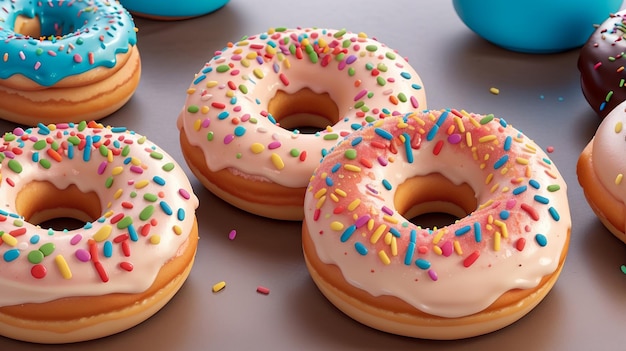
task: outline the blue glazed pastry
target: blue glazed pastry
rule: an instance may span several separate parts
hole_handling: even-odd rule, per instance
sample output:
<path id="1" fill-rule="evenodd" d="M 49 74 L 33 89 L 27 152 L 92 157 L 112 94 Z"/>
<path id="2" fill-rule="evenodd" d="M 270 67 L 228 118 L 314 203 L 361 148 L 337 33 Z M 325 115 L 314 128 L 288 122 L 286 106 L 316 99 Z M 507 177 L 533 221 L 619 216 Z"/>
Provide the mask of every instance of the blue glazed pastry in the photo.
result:
<path id="1" fill-rule="evenodd" d="M 177 20 L 190 18 L 204 15 L 216 11 L 225 5 L 230 0 L 185 0 L 181 1 L 159 0 L 121 0 L 122 5 L 132 13 L 137 16 L 142 17 L 161 20 Z"/>

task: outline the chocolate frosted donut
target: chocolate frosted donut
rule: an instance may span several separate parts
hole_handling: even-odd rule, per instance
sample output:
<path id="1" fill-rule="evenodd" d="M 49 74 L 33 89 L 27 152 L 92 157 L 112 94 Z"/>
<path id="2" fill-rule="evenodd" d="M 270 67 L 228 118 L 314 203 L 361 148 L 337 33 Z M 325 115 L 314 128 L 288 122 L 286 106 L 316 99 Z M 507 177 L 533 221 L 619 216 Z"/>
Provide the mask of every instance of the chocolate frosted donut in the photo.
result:
<path id="1" fill-rule="evenodd" d="M 578 67 L 581 74 L 581 83 L 583 94 L 593 109 L 603 118 L 618 105 L 626 99 L 626 71 L 624 71 L 626 60 L 624 53 L 626 49 L 626 18 L 626 10 L 613 14 L 598 27 L 581 49 L 578 63 Z"/>

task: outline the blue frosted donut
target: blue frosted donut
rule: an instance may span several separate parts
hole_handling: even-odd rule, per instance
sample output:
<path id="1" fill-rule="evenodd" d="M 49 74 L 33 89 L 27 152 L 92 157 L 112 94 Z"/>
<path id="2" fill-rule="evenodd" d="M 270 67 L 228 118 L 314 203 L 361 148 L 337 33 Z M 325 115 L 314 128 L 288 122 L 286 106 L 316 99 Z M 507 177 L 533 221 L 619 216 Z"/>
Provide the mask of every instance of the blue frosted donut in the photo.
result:
<path id="1" fill-rule="evenodd" d="M 147 0 L 120 0 L 124 7 L 137 16 L 165 20 L 172 20 L 189 18 L 204 15 L 216 11 L 225 5 L 230 0 L 185 0 L 181 1 L 159 0 L 145 1 Z"/>
<path id="2" fill-rule="evenodd" d="M 24 123 L 23 118 L 42 118 L 47 122 L 76 121 L 84 119 L 98 119 L 118 108 L 129 99 L 138 84 L 140 69 L 139 56 L 136 46 L 137 39 L 135 26 L 131 16 L 117 1 L 97 0 L 0 0 L 0 118 Z M 55 99 L 57 109 L 61 98 L 67 106 L 78 107 L 74 111 L 67 109 L 60 111 L 50 110 L 46 103 Z M 78 104 L 93 103 L 102 107 L 87 110 Z M 86 92 L 88 85 L 99 90 L 92 93 Z M 104 84 L 106 80 L 112 80 L 112 75 L 116 75 L 114 84 Z M 79 98 L 76 91 L 60 89 L 80 89 L 83 96 Z M 117 89 L 124 84 L 125 88 L 113 93 Z"/>

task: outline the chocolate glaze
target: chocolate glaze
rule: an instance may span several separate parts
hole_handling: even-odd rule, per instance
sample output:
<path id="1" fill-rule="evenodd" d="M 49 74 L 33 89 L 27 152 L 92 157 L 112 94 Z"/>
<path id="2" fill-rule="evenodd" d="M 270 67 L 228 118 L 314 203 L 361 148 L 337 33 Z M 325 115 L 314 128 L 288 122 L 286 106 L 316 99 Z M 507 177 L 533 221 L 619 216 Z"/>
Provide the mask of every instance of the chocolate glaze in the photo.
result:
<path id="1" fill-rule="evenodd" d="M 578 68 L 581 74 L 581 81 L 582 91 L 589 104 L 602 119 L 620 103 L 626 99 L 626 10 L 611 14 L 593 33 L 581 49 L 578 64 Z"/>

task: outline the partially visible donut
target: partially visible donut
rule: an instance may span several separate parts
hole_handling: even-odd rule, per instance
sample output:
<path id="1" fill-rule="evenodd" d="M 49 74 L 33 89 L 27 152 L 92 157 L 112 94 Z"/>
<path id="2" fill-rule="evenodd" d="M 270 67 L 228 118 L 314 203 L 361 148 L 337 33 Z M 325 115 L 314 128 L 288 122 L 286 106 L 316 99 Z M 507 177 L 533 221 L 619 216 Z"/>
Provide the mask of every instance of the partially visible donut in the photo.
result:
<path id="1" fill-rule="evenodd" d="M 170 300 L 186 280 L 194 261 L 198 237 L 195 212 L 198 201 L 184 172 L 170 156 L 143 136 L 121 127 L 106 127 L 99 124 L 82 122 L 77 124 L 50 124 L 24 130 L 19 128 L 3 136 L 0 155 L 0 335 L 16 339 L 40 343 L 67 343 L 104 337 L 132 327 L 153 315 Z M 52 229 L 40 225 L 48 219 L 74 218 L 85 223 L 80 228 Z"/>
<path id="2" fill-rule="evenodd" d="M 624 150 L 626 139 L 626 101 L 618 105 L 607 115 L 598 128 L 593 138 L 582 151 L 579 157 L 577 165 L 577 176 L 585 196 L 593 211 L 609 231 L 626 244 L 626 183 L 623 178 L 626 171 L 626 160 L 624 156 Z"/>
<path id="3" fill-rule="evenodd" d="M 68 1 L 64 0 L 37 1 L 23 0 L 0 0 L 0 118 L 25 125 L 34 126 L 40 123 L 78 122 L 82 120 L 97 120 L 110 114 L 122 107 L 132 96 L 138 85 L 141 73 L 141 64 L 136 42 L 136 30 L 133 20 L 125 9 L 115 1 L 93 0 Z"/>
<path id="4" fill-rule="evenodd" d="M 624 69 L 626 62 L 624 54 L 626 50 L 626 42 L 624 38 L 626 31 L 626 10 L 612 14 L 594 31 L 580 51 L 578 62 L 582 91 L 591 108 L 602 118 L 612 111 L 619 104 L 626 99 L 626 73 Z"/>
<path id="5" fill-rule="evenodd" d="M 195 17 L 205 15 L 218 10 L 228 3 L 229 0 L 181 0 L 183 1 L 159 0 L 146 1 L 144 0 L 120 0 L 123 6 L 131 12 L 135 16 L 158 20 L 181 20 Z"/>
<path id="6" fill-rule="evenodd" d="M 351 134 L 326 155 L 313 175 L 305 197 L 305 219 L 303 223 L 303 247 L 306 263 L 313 279 L 324 295 L 338 308 L 359 322 L 380 330 L 401 335 L 431 339 L 457 339 L 484 334 L 507 326 L 531 311 L 549 292 L 560 274 L 568 251 L 571 223 L 566 184 L 553 163 L 538 145 L 501 119 L 453 110 L 429 111 L 384 119 Z M 409 220 L 417 214 L 445 212 L 458 217 L 457 221 L 439 228 L 425 228 Z"/>
<path id="7" fill-rule="evenodd" d="M 302 202 L 309 177 L 323 155 L 345 135 L 378 118 L 397 115 L 411 108 L 426 108 L 426 100 L 420 77 L 398 53 L 362 33 L 357 34 L 342 30 L 305 28 L 301 29 L 274 28 L 264 33 L 243 38 L 219 51 L 198 72 L 189 88 L 186 102 L 178 120 L 183 154 L 193 172 L 208 189 L 223 199 L 246 211 L 272 218 L 302 220 Z M 315 127 L 315 133 L 302 133 L 300 127 Z"/>

